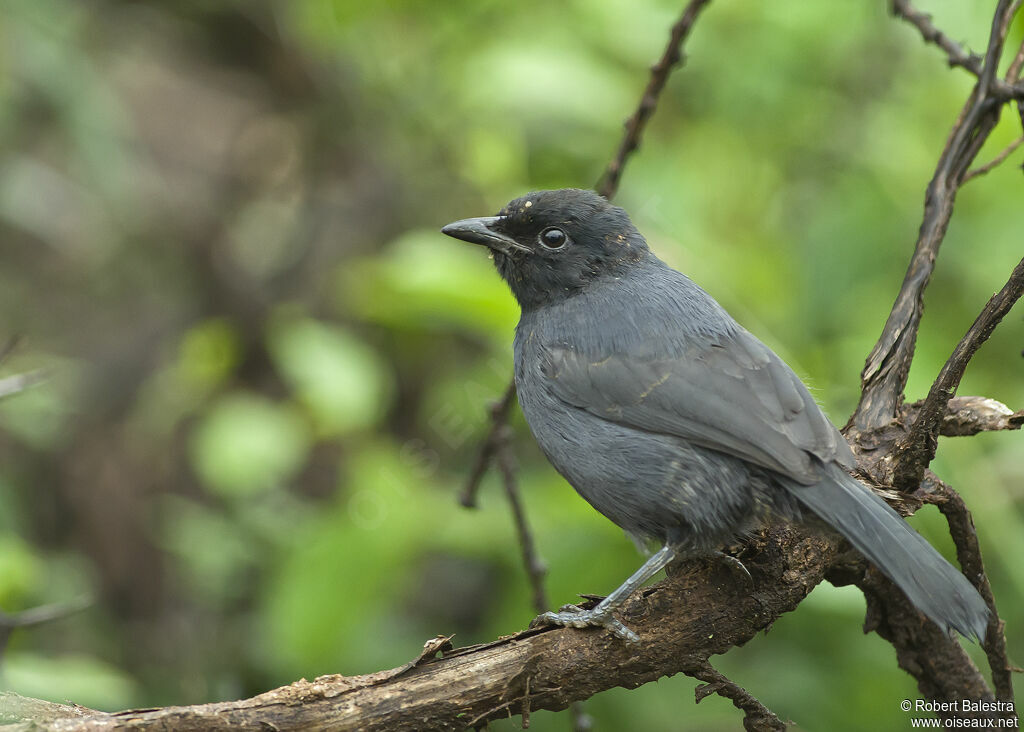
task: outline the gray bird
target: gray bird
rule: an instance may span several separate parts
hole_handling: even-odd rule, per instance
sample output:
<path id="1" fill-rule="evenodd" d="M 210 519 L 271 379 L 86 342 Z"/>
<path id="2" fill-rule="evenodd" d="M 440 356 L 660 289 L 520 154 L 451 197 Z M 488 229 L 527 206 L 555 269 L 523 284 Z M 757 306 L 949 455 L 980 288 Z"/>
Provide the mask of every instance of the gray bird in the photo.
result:
<path id="1" fill-rule="evenodd" d="M 633 576 L 590 611 L 572 607 L 540 616 L 548 623 L 577 627 L 602 626 L 629 641 L 639 638 L 613 615 L 627 596 L 675 558 L 709 555 L 768 519 L 820 519 L 832 526 L 904 592 L 917 608 L 947 633 L 951 627 L 968 637 L 984 638 L 990 610 L 973 586 L 880 498 L 845 471 L 856 466 L 851 449 L 792 370 L 771 350 L 741 326 L 702 288 L 655 257 L 625 212 L 591 191 L 565 189 L 530 193 L 509 203 L 497 216 L 460 220 L 442 228 L 443 234 L 491 248 L 496 267 L 522 308 L 514 343 L 515 382 L 522 411 L 543 453 L 584 499 L 640 543 L 656 541 L 662 546 Z"/>

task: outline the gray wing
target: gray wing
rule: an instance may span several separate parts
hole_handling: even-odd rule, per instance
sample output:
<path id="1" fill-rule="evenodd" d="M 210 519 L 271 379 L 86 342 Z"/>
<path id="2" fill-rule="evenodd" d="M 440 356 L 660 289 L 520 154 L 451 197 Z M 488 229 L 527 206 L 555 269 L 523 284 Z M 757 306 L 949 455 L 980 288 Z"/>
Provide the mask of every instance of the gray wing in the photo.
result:
<path id="1" fill-rule="evenodd" d="M 683 355 L 670 357 L 618 352 L 593 358 L 565 345 L 547 346 L 541 367 L 555 396 L 605 419 L 655 433 L 671 434 L 777 472 L 806 485 L 822 480 L 816 459 L 851 467 L 856 463 L 847 443 L 822 412 L 802 382 L 780 358 L 746 330 L 740 330 L 689 347 Z"/>

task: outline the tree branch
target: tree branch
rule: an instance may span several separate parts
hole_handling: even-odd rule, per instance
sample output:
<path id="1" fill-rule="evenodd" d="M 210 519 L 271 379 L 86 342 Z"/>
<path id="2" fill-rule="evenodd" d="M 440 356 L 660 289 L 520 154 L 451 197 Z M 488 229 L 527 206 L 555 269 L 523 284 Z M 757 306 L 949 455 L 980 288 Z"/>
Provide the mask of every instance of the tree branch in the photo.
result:
<path id="1" fill-rule="evenodd" d="M 84 610 L 92 604 L 92 599 L 88 596 L 82 596 L 68 602 L 50 604 L 28 609 L 17 613 L 7 613 L 0 610 L 0 661 L 2 661 L 12 634 L 16 630 L 40 625 L 63 619 Z"/>
<path id="2" fill-rule="evenodd" d="M 964 573 L 973 583 L 991 610 L 989 625 L 983 645 L 988 659 L 997 698 L 1006 701 L 1013 701 L 1012 671 L 1007 654 L 1004 630 L 1005 624 L 998 614 L 992 589 L 983 565 L 978 538 L 970 512 L 962 498 L 951 488 L 932 474 L 927 479 L 934 485 L 933 490 L 944 499 L 936 503 L 947 521 L 956 547 L 958 561 Z"/>
<path id="3" fill-rule="evenodd" d="M 748 545 L 742 558 L 753 579 L 753 589 L 734 581 L 733 573 L 720 562 L 693 561 L 679 567 L 667 580 L 633 594 L 622 613 L 641 638 L 640 645 L 627 644 L 599 629 L 583 631 L 563 628 L 530 629 L 491 643 L 444 652 L 443 658 L 431 657 L 445 646 L 433 642 L 418 658 L 399 668 L 359 677 L 328 676 L 294 683 L 247 700 L 191 706 L 129 711 L 76 718 L 36 721 L 34 729 L 56 731 L 173 729 L 180 731 L 227 728 L 291 730 L 317 728 L 375 730 L 414 729 L 459 729 L 531 710 L 562 710 L 572 702 L 616 686 L 631 688 L 681 671 L 711 683 L 706 659 L 750 640 L 783 613 L 793 609 L 819 581 L 840 547 L 840 539 L 818 536 L 806 528 L 781 525 L 759 534 Z M 750 713 L 756 700 L 743 698 L 738 687 L 725 686 L 721 690 Z"/>
<path id="4" fill-rule="evenodd" d="M 610 201 L 617 191 L 624 167 L 629 157 L 639 146 L 643 131 L 656 108 L 658 100 L 674 67 L 681 64 L 685 58 L 682 49 L 684 43 L 698 16 L 710 0 L 691 0 L 687 5 L 681 17 L 672 27 L 668 43 L 661 58 L 651 69 L 651 77 L 635 111 L 625 123 L 625 133 L 616 154 L 595 187 L 596 191 Z"/>
<path id="5" fill-rule="evenodd" d="M 935 26 L 932 22 L 930 15 L 919 11 L 907 0 L 892 0 L 892 11 L 894 15 L 907 21 L 916 28 L 926 42 L 935 45 L 946 53 L 949 67 L 962 67 L 977 77 L 983 73 L 982 57 L 975 53 L 965 49 Z M 1018 84 L 1014 84 L 1015 79 L 1009 76 L 1003 81 L 993 79 L 991 83 L 991 91 L 994 97 L 1002 101 L 1024 99 L 1024 89 Z M 1011 18 L 1021 6 L 1019 2 L 1009 7 L 1008 13 Z"/>
<path id="6" fill-rule="evenodd" d="M 492 461 L 496 461 L 502 474 L 503 483 L 513 514 L 525 569 L 531 585 L 534 609 L 540 613 L 548 608 L 543 583 L 546 568 L 537 554 L 515 479 L 511 435 L 507 425 L 516 391 L 514 379 L 509 384 L 501 400 L 490 409 L 490 429 L 480 447 L 468 481 L 460 497 L 460 503 L 467 508 L 475 507 L 477 494 L 483 478 Z M 624 136 L 616 154 L 596 187 L 597 191 L 610 201 L 617 190 L 624 166 L 630 155 L 638 148 L 642 133 L 652 115 L 671 71 L 683 61 L 682 46 L 700 12 L 710 0 L 691 0 L 671 30 L 669 40 L 661 59 L 651 68 L 651 78 L 633 115 L 627 120 Z M 578 703 L 572 703 L 571 708 L 573 728 L 578 732 L 589 729 L 589 720 Z M 530 695 L 526 695 L 524 727 L 528 719 Z"/>
<path id="7" fill-rule="evenodd" d="M 897 448 L 895 455 L 897 461 L 894 483 L 898 489 L 911 490 L 920 483 L 925 469 L 934 457 L 939 433 L 948 402 L 958 386 L 970 360 L 1024 292 L 1024 259 L 1022 259 L 1002 289 L 991 298 L 958 344 L 938 375 L 920 409 L 908 436 Z"/>
<path id="8" fill-rule="evenodd" d="M 776 715 L 748 692 L 714 669 L 708 662 L 702 668 L 691 672 L 691 676 L 706 682 L 695 689 L 695 702 L 699 703 L 710 694 L 714 693 L 731 700 L 736 708 L 744 712 L 744 729 L 753 732 L 760 732 L 764 730 L 786 730 L 786 725 Z"/>
<path id="9" fill-rule="evenodd" d="M 1018 50 L 1010 64 L 1004 77 L 1004 81 L 1011 84 L 1019 80 L 1024 69 L 1024 41 L 1022 41 Z M 1024 127 L 1024 100 L 1018 100 L 1017 104 L 1021 119 L 1022 127 Z"/>
<path id="10" fill-rule="evenodd" d="M 515 384 L 514 380 L 509 383 L 501 399 L 491 405 L 489 411 L 491 424 L 487 434 L 480 447 L 468 480 L 459 498 L 460 504 L 467 508 L 476 508 L 476 498 L 481 483 L 502 439 L 502 433 L 505 428 L 516 395 Z"/>
<path id="11" fill-rule="evenodd" d="M 948 401 L 945 413 L 940 425 L 940 435 L 949 437 L 972 436 L 984 431 L 995 431 L 1018 430 L 1024 425 L 1024 410 L 1015 412 L 1004 404 L 994 399 L 976 396 L 955 396 Z M 904 404 L 901 408 L 899 421 L 904 424 L 911 424 L 917 417 L 924 403 L 924 399 L 910 404 Z"/>
<path id="12" fill-rule="evenodd" d="M 526 518 L 515 475 L 514 457 L 511 450 L 511 429 L 507 427 L 500 432 L 500 443 L 497 449 L 496 459 L 514 520 L 521 551 L 522 561 L 532 589 L 532 599 L 534 610 L 541 614 L 549 608 L 544 586 L 544 578 L 548 570 L 537 554 L 533 537 Z"/>
<path id="13" fill-rule="evenodd" d="M 1019 147 L 1024 143 L 1024 135 L 1011 143 L 998 154 L 988 163 L 971 170 L 965 175 L 961 185 L 965 184 L 975 178 L 986 174 L 1002 163 Z"/>
<path id="14" fill-rule="evenodd" d="M 100 712 L 77 705 L 65 705 L 21 696 L 12 692 L 0 691 L 0 729 L 20 728 L 25 729 L 30 729 L 32 725 L 39 725 L 60 719 L 92 716 L 102 714 Z"/>
<path id="15" fill-rule="evenodd" d="M 747 729 L 782 729 L 782 721 L 755 698 L 711 667 L 707 659 L 746 642 L 800 602 L 825 576 L 836 584 L 854 583 L 864 591 L 868 604 L 867 627 L 893 643 L 900 666 L 915 678 L 924 696 L 938 700 L 1013 698 L 1001 621 L 994 617 L 984 644 L 997 690 L 994 694 L 958 642 L 923 620 L 901 592 L 835 535 L 823 535 L 808 527 L 778 524 L 752 537 L 740 552 L 753 584 L 739 583 L 721 563 L 696 561 L 672 567 L 667 580 L 632 594 L 623 609 L 625 619 L 641 638 L 639 646 L 627 645 L 600 629 L 533 628 L 486 644 L 451 650 L 448 637 L 431 640 L 418 657 L 398 668 L 358 677 L 328 676 L 292 684 L 243 701 L 107 713 L 51 705 L 0 693 L 5 717 L 31 720 L 15 729 L 82 730 L 156 729 L 201 730 L 229 727 L 243 729 L 451 729 L 483 724 L 491 720 L 540 709 L 559 710 L 613 686 L 635 687 L 669 674 L 684 673 L 706 682 L 695 691 L 698 701 L 714 691 L 744 710 Z M 924 30 L 909 1 L 894 0 L 894 7 L 952 59 L 957 52 L 978 81 L 950 135 L 927 192 L 924 218 L 906 279 L 881 337 L 864 370 L 862 400 L 847 432 L 861 460 L 862 474 L 882 484 L 897 445 L 915 443 L 895 417 L 914 418 L 926 435 L 935 430 L 1015 429 L 1021 425 L 1021 415 L 984 398 L 948 399 L 948 391 L 913 406 L 901 404 L 921 311 L 920 299 L 951 214 L 954 196 L 975 156 L 997 120 L 1001 104 L 1021 86 L 994 78 L 1009 19 L 1020 3 L 1000 0 L 984 62 L 967 53 L 928 23 Z M 610 198 L 615 193 L 625 162 L 636 147 L 671 68 L 682 58 L 680 46 L 706 0 L 692 0 L 676 25 L 616 155 L 600 184 Z M 949 521 L 962 566 L 994 610 L 994 604 L 967 509 L 953 491 L 927 479 L 913 494 L 896 494 L 905 513 L 925 503 L 937 503 Z M 516 393 L 512 384 L 491 412 L 492 423 L 461 501 L 471 507 L 482 476 L 493 459 L 498 462 L 515 516 L 519 502 L 504 427 Z M 538 564 L 524 520 L 517 518 L 526 567 Z M 535 604 L 544 601 L 539 572 L 532 578 Z"/>
<path id="16" fill-rule="evenodd" d="M 901 288 L 878 341 L 867 358 L 862 374 L 862 396 L 850 423 L 861 431 L 882 428 L 894 419 L 901 404 L 923 309 L 923 293 L 929 282 L 936 258 L 953 210 L 956 194 L 972 162 L 998 120 L 1003 100 L 992 91 L 999 83 L 996 74 L 1007 31 L 1017 6 L 1010 0 L 998 0 L 984 61 L 977 72 L 978 80 L 950 134 L 927 189 L 924 214 L 915 249 Z M 894 9 L 902 8 L 906 14 L 915 12 L 906 0 L 895 0 Z"/>
<path id="17" fill-rule="evenodd" d="M 932 23 L 931 16 L 915 9 L 908 0 L 892 0 L 892 11 L 894 15 L 905 20 L 917 28 L 924 40 L 928 43 L 934 44 L 946 53 L 950 67 L 962 67 L 977 77 L 981 72 L 981 66 L 982 58 L 977 54 L 966 50 L 939 29 Z"/>
<path id="18" fill-rule="evenodd" d="M 34 626 L 59 620 L 79 612 L 89 607 L 92 603 L 92 599 L 88 595 L 63 603 L 53 603 L 10 614 L 0 611 L 0 631 Z"/>
<path id="19" fill-rule="evenodd" d="M 941 700 L 996 698 L 958 642 L 925 622 L 896 587 L 858 557 L 852 560 L 844 539 L 800 525 L 779 524 L 761 531 L 748 541 L 739 556 L 751 574 L 750 584 L 736 582 L 733 573 L 721 562 L 696 560 L 672 567 L 668 579 L 632 594 L 621 613 L 641 638 L 639 645 L 626 644 L 600 629 L 533 628 L 486 644 L 451 650 L 444 636 L 431 640 L 419 656 L 399 668 L 358 677 L 329 676 L 295 683 L 246 700 L 191 706 L 92 714 L 80 718 L 40 720 L 5 732 L 174 729 L 180 731 L 228 728 L 293 730 L 315 728 L 378 730 L 402 729 L 460 729 L 532 710 L 563 710 L 573 702 L 618 685 L 630 688 L 680 672 L 714 685 L 697 689 L 698 697 L 714 690 L 745 711 L 747 729 L 781 729 L 779 719 L 744 690 L 709 667 L 708 658 L 745 643 L 797 605 L 826 575 L 837 585 L 854 582 L 865 591 L 869 606 L 868 626 L 893 643 L 901 666 L 913 676 L 926 698 Z M 889 444 L 877 451 L 861 451 L 865 472 L 876 472 Z M 1005 652 L 993 645 L 989 658 L 1006 670 Z M 996 676 L 1001 699 L 1005 693 L 1004 676 Z"/>

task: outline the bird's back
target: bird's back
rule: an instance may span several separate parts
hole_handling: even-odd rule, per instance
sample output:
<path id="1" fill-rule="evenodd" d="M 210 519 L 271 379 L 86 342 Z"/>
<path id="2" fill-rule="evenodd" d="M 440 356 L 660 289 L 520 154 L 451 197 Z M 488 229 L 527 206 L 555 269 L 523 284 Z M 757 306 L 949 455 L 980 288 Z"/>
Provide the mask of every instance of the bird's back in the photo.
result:
<path id="1" fill-rule="evenodd" d="M 619 356 L 654 363 L 680 362 L 708 349 L 713 342 L 743 330 L 711 297 L 686 277 L 655 260 L 649 267 L 538 310 L 524 311 L 515 339 L 515 370 L 520 403 L 534 437 L 553 465 L 593 506 L 632 535 L 689 545 L 695 552 L 711 551 L 750 526 L 770 507 L 785 515 L 793 515 L 795 503 L 770 488 L 771 477 L 762 469 L 724 450 L 713 450 L 680 434 L 637 427 L 622 418 L 630 405 L 610 403 L 592 409 L 564 397 L 567 389 L 577 394 L 593 384 L 559 382 L 557 355 L 568 353 L 597 369 Z M 644 393 L 643 381 L 631 381 L 623 387 Z"/>

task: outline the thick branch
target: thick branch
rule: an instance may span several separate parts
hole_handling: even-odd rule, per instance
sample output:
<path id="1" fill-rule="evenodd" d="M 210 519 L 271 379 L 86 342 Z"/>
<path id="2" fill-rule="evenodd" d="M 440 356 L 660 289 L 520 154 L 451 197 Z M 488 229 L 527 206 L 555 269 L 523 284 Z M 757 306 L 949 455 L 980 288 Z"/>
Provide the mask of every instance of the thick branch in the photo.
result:
<path id="1" fill-rule="evenodd" d="M 134 711 L 37 722 L 35 729 L 72 731 L 145 729 L 206 730 L 218 728 L 295 730 L 300 729 L 420 730 L 461 729 L 491 720 L 521 713 L 527 702 L 530 710 L 562 710 L 572 702 L 616 686 L 632 688 L 667 675 L 684 672 L 707 680 L 707 658 L 746 642 L 785 612 L 793 609 L 819 581 L 837 552 L 840 540 L 818 536 L 800 527 L 778 526 L 752 540 L 742 557 L 753 578 L 753 591 L 720 562 L 692 562 L 680 567 L 667 580 L 634 594 L 624 609 L 623 617 L 641 637 L 640 645 L 630 645 L 601 630 L 554 629 L 530 630 L 488 644 L 451 651 L 438 659 L 424 658 L 395 670 L 357 677 L 327 676 L 309 682 L 301 681 L 244 701 Z"/>
<path id="2" fill-rule="evenodd" d="M 58 704 L 42 700 L 25 697 L 10 692 L 0 691 L 0 729 L 7 729 L 6 725 L 26 726 L 16 724 L 25 721 L 30 721 L 38 725 L 61 719 L 94 716 L 103 713 L 76 705 L 70 705 Z"/>
<path id="3" fill-rule="evenodd" d="M 70 731 L 147 729 L 206 730 L 223 728 L 261 730 L 336 729 L 385 730 L 411 728 L 426 730 L 459 729 L 531 710 L 560 710 L 579 700 L 615 686 L 630 688 L 680 672 L 719 686 L 710 690 L 727 696 L 747 713 L 747 719 L 761 719 L 770 729 L 774 715 L 738 686 L 709 673 L 708 658 L 745 643 L 783 614 L 795 608 L 825 574 L 849 563 L 845 542 L 803 527 L 782 524 L 751 538 L 740 555 L 752 578 L 752 588 L 720 562 L 692 562 L 674 568 L 667 580 L 632 595 L 623 610 L 623 617 L 642 639 L 639 645 L 626 644 L 605 631 L 556 628 L 529 630 L 483 645 L 447 651 L 441 659 L 432 656 L 446 648 L 446 638 L 434 639 L 420 656 L 401 668 L 358 677 L 326 676 L 310 682 L 302 681 L 241 701 L 36 721 L 33 729 Z M 982 676 L 957 643 L 923 621 L 890 583 L 871 569 L 871 583 L 858 582 L 870 595 L 894 604 L 876 612 L 874 622 L 895 644 L 902 663 L 930 697 L 941 700 L 994 698 Z"/>
<path id="4" fill-rule="evenodd" d="M 446 649 L 447 638 L 434 639 L 420 656 L 399 669 L 358 677 L 325 676 L 312 682 L 302 681 L 243 701 L 36 722 L 36 730 L 148 729 L 205 730 L 227 727 L 245 729 L 459 729 L 531 710 L 559 710 L 614 686 L 632 687 L 681 672 L 715 685 L 711 690 L 727 696 L 747 713 L 748 729 L 771 728 L 777 718 L 739 686 L 709 675 L 708 658 L 742 644 L 797 605 L 826 574 L 835 584 L 855 583 L 865 591 L 869 605 L 868 629 L 874 629 L 894 645 L 901 666 L 915 678 L 924 697 L 941 700 L 997 698 L 958 643 L 924 620 L 893 585 L 848 549 L 843 540 L 805 527 L 780 524 L 753 537 L 739 555 L 752 576 L 752 586 L 739 581 L 723 563 L 694 561 L 671 569 L 668 580 L 633 594 L 623 610 L 623 619 L 642 637 L 639 646 L 627 645 L 601 629 L 533 629 L 487 644 L 447 652 L 438 660 L 433 654 Z M 868 477 L 882 474 L 898 432 L 878 442 L 881 433 L 871 433 L 871 445 L 858 445 L 862 469 Z M 1005 647 L 990 627 L 985 649 L 994 665 L 998 698 L 1005 699 L 1008 689 Z M 954 530 L 964 566 L 989 600 L 977 547 L 966 533 Z M 936 490 L 903 496 L 902 508 L 951 501 L 950 495 Z"/>
<path id="5" fill-rule="evenodd" d="M 915 509 L 925 504 L 937 504 L 950 521 L 950 531 L 956 544 L 958 557 L 965 574 L 989 605 L 992 614 L 983 646 L 987 654 L 996 688 L 995 695 L 983 680 L 958 642 L 952 641 L 932 623 L 923 622 L 920 614 L 904 595 L 858 555 L 850 566 L 838 565 L 825 576 L 835 585 L 854 584 L 863 591 L 867 604 L 865 631 L 875 631 L 895 648 L 899 667 L 915 678 L 922 697 L 929 699 L 952 698 L 987 700 L 1013 700 L 1002 621 L 998 617 L 973 527 L 965 506 L 962 514 L 952 507 L 956 504 L 963 505 L 958 495 L 929 472 L 922 487 L 912 494 L 902 494 L 906 500 L 901 508 Z M 868 452 L 861 465 L 871 477 L 887 472 L 887 456 Z M 1010 715 L 996 711 L 969 713 L 959 711 L 955 714 L 939 714 L 943 719 L 952 716 L 999 717 Z"/>
<path id="6" fill-rule="evenodd" d="M 856 584 L 864 593 L 868 608 L 866 629 L 874 631 L 894 647 L 899 667 L 915 678 L 922 697 L 928 699 L 968 699 L 992 701 L 995 697 L 981 675 L 959 643 L 950 639 L 935 625 L 922 620 L 919 612 L 877 570 L 870 568 Z M 999 715 L 986 712 L 977 715 L 960 713 L 945 716 L 969 717 L 976 716 L 990 717 Z"/>
<path id="7" fill-rule="evenodd" d="M 983 565 L 979 542 L 971 514 L 963 500 L 954 490 L 933 475 L 929 475 L 926 479 L 934 486 L 933 490 L 942 498 L 937 504 L 947 521 L 956 547 L 957 557 L 965 575 L 973 582 L 991 610 L 986 638 L 983 644 L 991 671 L 997 699 L 1008 701 L 1013 701 L 1012 671 L 1007 652 L 1004 625 L 998 614 L 992 589 Z"/>

